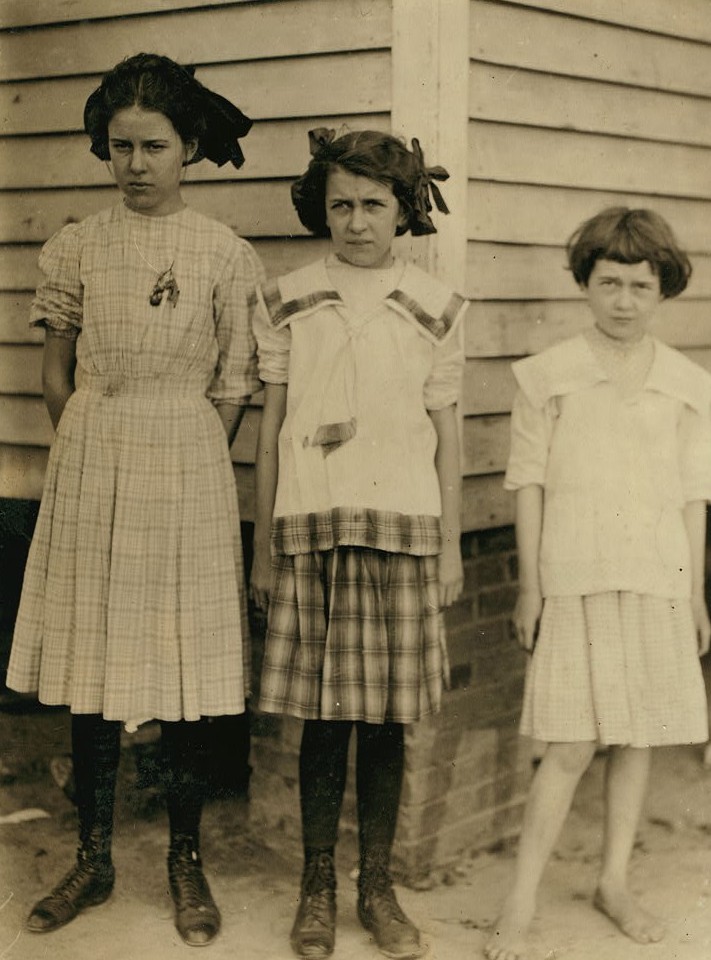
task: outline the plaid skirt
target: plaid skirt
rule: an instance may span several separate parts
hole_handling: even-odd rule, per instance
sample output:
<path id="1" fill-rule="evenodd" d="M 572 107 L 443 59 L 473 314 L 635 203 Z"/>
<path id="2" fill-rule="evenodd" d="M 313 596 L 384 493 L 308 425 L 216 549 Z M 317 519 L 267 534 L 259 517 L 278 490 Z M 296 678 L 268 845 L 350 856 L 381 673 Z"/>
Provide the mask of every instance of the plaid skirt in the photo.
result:
<path id="1" fill-rule="evenodd" d="M 539 635 L 527 672 L 520 732 L 547 742 L 597 741 L 601 743 L 641 747 L 699 742 L 708 740 L 706 693 L 698 656 L 696 636 L 689 601 L 623 592 L 610 592 L 582 597 L 550 597 L 545 600 Z"/>
<path id="2" fill-rule="evenodd" d="M 260 708 L 267 712 L 283 713 L 306 719 L 351 720 L 410 723 L 439 710 L 445 662 L 443 625 L 439 605 L 438 556 L 414 556 L 349 546 L 327 551 L 289 556 L 279 554 L 274 561 L 260 701 Z"/>

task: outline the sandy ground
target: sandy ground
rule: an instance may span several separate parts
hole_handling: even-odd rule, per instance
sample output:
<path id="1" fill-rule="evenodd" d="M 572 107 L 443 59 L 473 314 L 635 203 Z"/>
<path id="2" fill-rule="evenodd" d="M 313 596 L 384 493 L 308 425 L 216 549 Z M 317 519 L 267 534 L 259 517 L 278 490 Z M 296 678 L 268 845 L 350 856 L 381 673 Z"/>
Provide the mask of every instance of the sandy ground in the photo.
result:
<path id="1" fill-rule="evenodd" d="M 75 810 L 49 774 L 49 759 L 68 750 L 68 720 L 65 712 L 0 714 L 0 960 L 158 960 L 191 955 L 174 930 L 165 872 L 166 823 L 161 797 L 138 787 L 132 753 L 124 752 L 114 851 L 118 882 L 112 898 L 51 935 L 25 933 L 22 923 L 32 902 L 49 890 L 71 864 L 75 843 Z M 591 907 L 601 835 L 601 792 L 605 758 L 598 755 L 585 777 L 555 855 L 545 875 L 537 917 L 533 926 L 531 960 L 709 960 L 711 956 L 711 771 L 703 767 L 701 747 L 656 750 L 652 783 L 633 863 L 633 886 L 647 907 L 667 918 L 669 935 L 660 945 L 640 946 L 628 941 Z M 205 813 L 202 854 L 213 891 L 223 913 L 223 931 L 206 954 L 213 960 L 285 960 L 291 956 L 287 938 L 295 909 L 300 852 L 282 838 L 261 835 L 244 801 L 225 799 L 211 803 Z M 511 850 L 471 856 L 432 877 L 430 890 L 398 890 L 404 908 L 421 925 L 430 946 L 429 960 L 476 960 L 505 892 L 512 865 Z M 339 849 L 339 919 L 335 960 L 373 960 L 380 955 L 356 920 L 352 848 Z M 7 822 L 8 816 L 35 808 L 49 816 L 20 822 Z"/>

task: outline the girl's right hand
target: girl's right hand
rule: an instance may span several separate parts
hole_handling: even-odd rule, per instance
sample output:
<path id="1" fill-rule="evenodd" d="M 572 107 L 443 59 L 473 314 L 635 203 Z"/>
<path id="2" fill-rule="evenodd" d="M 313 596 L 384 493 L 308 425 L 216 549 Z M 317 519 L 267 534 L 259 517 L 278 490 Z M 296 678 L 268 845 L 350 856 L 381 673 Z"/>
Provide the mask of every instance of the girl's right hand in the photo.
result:
<path id="1" fill-rule="evenodd" d="M 542 597 L 539 590 L 521 590 L 517 599 L 512 618 L 516 638 L 520 646 L 529 653 L 533 651 L 543 605 Z"/>
<path id="2" fill-rule="evenodd" d="M 272 573 L 271 553 L 269 546 L 258 548 L 255 544 L 250 580 L 250 595 L 257 609 L 266 613 L 268 608 Z"/>

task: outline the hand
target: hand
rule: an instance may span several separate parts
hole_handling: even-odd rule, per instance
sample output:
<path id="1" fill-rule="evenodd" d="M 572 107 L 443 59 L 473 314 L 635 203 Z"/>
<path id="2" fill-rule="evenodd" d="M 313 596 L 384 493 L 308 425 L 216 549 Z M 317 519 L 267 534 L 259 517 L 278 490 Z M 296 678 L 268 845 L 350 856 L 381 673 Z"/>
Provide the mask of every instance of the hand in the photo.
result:
<path id="1" fill-rule="evenodd" d="M 692 594 L 691 601 L 692 614 L 696 633 L 699 657 L 705 655 L 709 650 L 711 639 L 711 623 L 703 594 Z"/>
<path id="2" fill-rule="evenodd" d="M 439 577 L 440 607 L 448 607 L 459 598 L 463 589 L 463 568 L 460 550 L 458 541 L 454 542 L 445 542 L 439 558 Z"/>
<path id="3" fill-rule="evenodd" d="M 255 544 L 250 580 L 250 595 L 257 609 L 266 613 L 268 608 L 272 573 L 271 552 L 268 544 L 260 547 Z"/>
<path id="4" fill-rule="evenodd" d="M 543 603 L 540 590 L 521 590 L 517 599 L 512 618 L 515 635 L 520 646 L 529 653 L 533 651 L 539 622 L 542 611 Z"/>

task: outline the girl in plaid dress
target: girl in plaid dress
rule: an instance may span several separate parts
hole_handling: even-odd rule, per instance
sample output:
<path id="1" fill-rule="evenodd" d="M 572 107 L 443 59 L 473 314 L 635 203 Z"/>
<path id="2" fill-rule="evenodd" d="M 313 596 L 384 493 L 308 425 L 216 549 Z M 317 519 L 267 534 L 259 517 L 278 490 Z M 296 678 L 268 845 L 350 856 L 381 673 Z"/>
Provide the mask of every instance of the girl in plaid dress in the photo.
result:
<path id="1" fill-rule="evenodd" d="M 447 210 L 432 180 L 446 178 L 445 170 L 426 168 L 416 140 L 411 151 L 393 136 L 367 131 L 334 138 L 334 131 L 318 130 L 310 134 L 313 160 L 291 191 L 299 218 L 314 234 L 331 237 L 332 252 L 325 259 L 261 287 L 254 322 L 265 401 L 257 455 L 257 518 L 251 587 L 256 603 L 269 614 L 260 704 L 262 710 L 290 714 L 304 720 L 300 759 L 300 784 L 305 865 L 299 906 L 290 941 L 297 956 L 327 957 L 334 948 L 336 910 L 334 856 L 352 726 L 357 730 L 357 784 L 360 848 L 358 915 L 387 957 L 416 957 L 423 953 L 419 933 L 395 901 L 389 868 L 403 773 L 404 725 L 439 709 L 443 667 L 441 608 L 456 599 L 463 583 L 459 544 L 459 453 L 455 410 L 462 370 L 461 319 L 466 302 L 427 274 L 393 256 L 392 240 L 409 229 L 415 235 L 433 233 L 429 188 L 441 210 Z"/>
<path id="2" fill-rule="evenodd" d="M 704 599 L 704 561 L 707 500 L 711 499 L 711 375 L 646 333 L 659 302 L 684 291 L 692 268 L 665 221 L 654 212 L 616 207 L 604 211 L 583 224 L 568 243 L 569 266 L 591 309 L 595 325 L 577 337 L 513 365 L 519 388 L 512 414 L 512 445 L 505 486 L 516 491 L 520 590 L 513 621 L 519 642 L 532 656 L 527 673 L 521 732 L 549 743 L 534 779 L 525 813 L 513 886 L 485 953 L 490 960 L 516 960 L 524 956 L 540 877 L 562 827 L 578 783 L 600 743 L 609 746 L 603 859 L 594 903 L 625 935 L 642 944 L 661 940 L 665 927 L 637 903 L 628 886 L 628 869 L 648 777 L 652 745 L 703 742 L 707 739 L 706 697 L 698 656 L 708 651 L 711 629 Z"/>
<path id="3" fill-rule="evenodd" d="M 41 508 L 27 567 L 7 682 L 18 691 L 37 691 L 43 703 L 70 705 L 80 840 L 76 867 L 32 911 L 27 924 L 35 932 L 51 931 L 72 920 L 82 908 L 106 901 L 114 885 L 111 839 L 120 727 L 158 718 L 168 765 L 169 877 L 179 933 L 188 944 L 204 945 L 216 935 L 221 919 L 201 869 L 198 840 L 204 778 L 200 770 L 205 717 L 244 712 L 247 633 L 237 498 L 229 450 L 250 394 L 258 387 L 255 352 L 247 304 L 262 273 L 253 249 L 226 227 L 186 208 L 179 191 L 184 166 L 201 158 L 242 166 L 238 140 L 252 124 L 238 109 L 197 82 L 189 70 L 164 57 L 141 54 L 116 65 L 86 102 L 85 125 L 94 155 L 110 163 L 124 202 L 62 230 L 46 244 L 39 261 L 44 277 L 33 304 L 32 323 L 45 327 L 44 394 L 57 433 L 49 459 Z"/>

